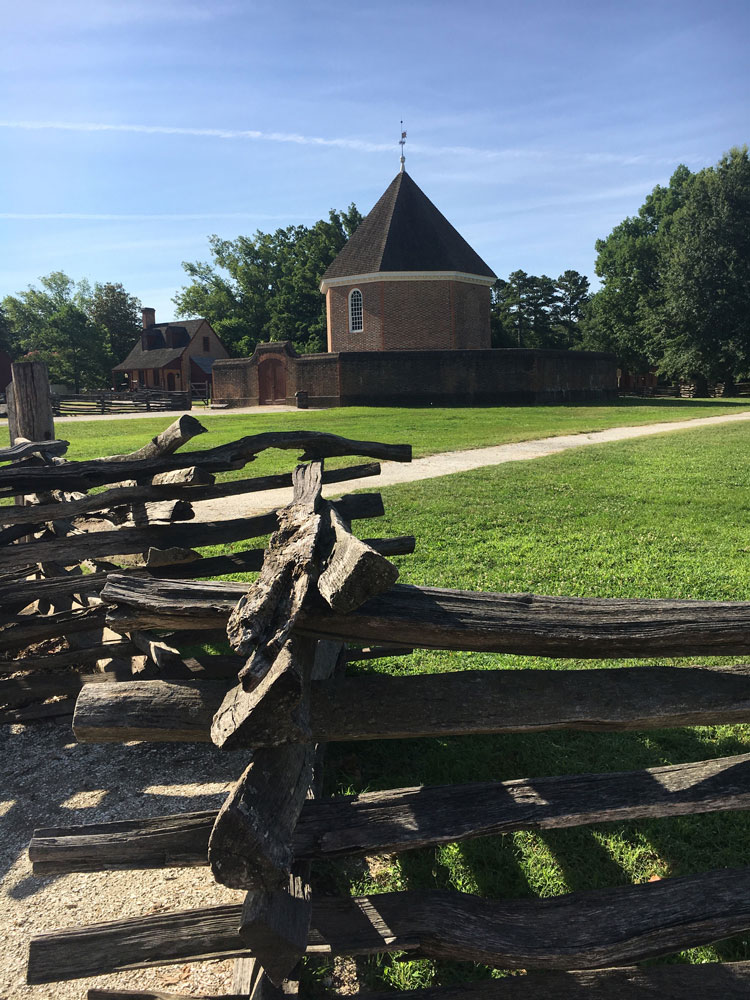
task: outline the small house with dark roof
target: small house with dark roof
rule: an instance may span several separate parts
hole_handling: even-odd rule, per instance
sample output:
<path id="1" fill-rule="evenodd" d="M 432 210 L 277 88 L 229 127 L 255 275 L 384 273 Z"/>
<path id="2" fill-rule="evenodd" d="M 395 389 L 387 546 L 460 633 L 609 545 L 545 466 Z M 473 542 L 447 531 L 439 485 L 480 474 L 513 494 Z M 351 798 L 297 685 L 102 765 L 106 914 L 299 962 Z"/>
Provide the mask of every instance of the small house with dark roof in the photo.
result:
<path id="1" fill-rule="evenodd" d="M 211 384 L 213 376 L 213 365 L 216 360 L 229 358 L 229 354 L 207 319 L 179 320 L 156 324 L 154 308 L 143 308 L 142 313 L 143 328 L 138 340 L 126 358 L 113 369 L 113 375 L 122 374 L 126 376 L 129 389 L 154 388 L 170 391 L 189 391 L 192 384 Z"/>
<path id="2" fill-rule="evenodd" d="M 402 168 L 324 274 L 319 288 L 326 297 L 328 351 L 374 351 L 490 349 L 490 289 L 497 279 L 494 273 Z"/>
<path id="3" fill-rule="evenodd" d="M 549 350 L 492 349 L 490 331 L 491 290 L 497 276 L 405 172 L 402 157 L 401 170 L 322 276 L 320 289 L 326 298 L 328 353 L 299 355 L 290 341 L 259 344 L 251 358 L 219 360 L 214 365 L 214 403 L 231 406 L 303 402 L 320 407 L 349 405 L 432 406 L 523 404 L 613 399 L 617 392 L 615 356 L 605 353 Z"/>

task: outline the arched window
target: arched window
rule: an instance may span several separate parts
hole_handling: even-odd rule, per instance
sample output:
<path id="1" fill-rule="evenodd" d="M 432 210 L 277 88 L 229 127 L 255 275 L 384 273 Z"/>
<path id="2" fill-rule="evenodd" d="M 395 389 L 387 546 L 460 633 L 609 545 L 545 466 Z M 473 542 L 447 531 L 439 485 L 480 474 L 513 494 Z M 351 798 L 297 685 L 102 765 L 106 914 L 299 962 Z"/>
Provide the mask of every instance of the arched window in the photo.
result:
<path id="1" fill-rule="evenodd" d="M 350 333 L 359 332 L 363 331 L 363 298 L 360 289 L 353 289 L 349 295 L 349 329 Z"/>

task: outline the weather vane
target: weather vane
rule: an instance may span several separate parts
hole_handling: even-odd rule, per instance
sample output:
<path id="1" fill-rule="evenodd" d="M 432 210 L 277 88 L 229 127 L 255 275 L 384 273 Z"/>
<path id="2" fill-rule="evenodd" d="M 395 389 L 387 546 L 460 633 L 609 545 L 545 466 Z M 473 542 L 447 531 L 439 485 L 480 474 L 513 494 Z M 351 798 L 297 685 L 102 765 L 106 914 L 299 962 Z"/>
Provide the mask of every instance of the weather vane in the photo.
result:
<path id="1" fill-rule="evenodd" d="M 403 128 L 403 120 L 401 120 L 401 137 L 399 141 L 399 145 L 401 146 L 400 169 L 402 173 L 405 168 L 405 163 L 404 148 L 407 136 L 407 132 Z"/>

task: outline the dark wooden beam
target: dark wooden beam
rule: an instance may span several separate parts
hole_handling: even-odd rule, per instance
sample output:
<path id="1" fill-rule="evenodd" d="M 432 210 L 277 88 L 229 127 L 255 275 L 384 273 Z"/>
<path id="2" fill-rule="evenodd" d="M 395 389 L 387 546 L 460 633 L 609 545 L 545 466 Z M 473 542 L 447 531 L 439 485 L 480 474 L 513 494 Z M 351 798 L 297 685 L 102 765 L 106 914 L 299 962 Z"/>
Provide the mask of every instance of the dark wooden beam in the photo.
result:
<path id="1" fill-rule="evenodd" d="M 128 656 L 135 654 L 137 650 L 129 639 L 104 643 L 97 646 L 66 650 L 62 652 L 22 658 L 0 661 L 0 674 L 43 669 L 63 668 L 71 666 L 75 667 L 93 663 L 101 659 Z"/>
<path id="2" fill-rule="evenodd" d="M 4 625 L 0 632 L 0 651 L 20 650 L 32 643 L 59 636 L 63 637 L 77 632 L 104 628 L 107 610 L 106 604 L 79 610 L 68 611 L 47 615 L 21 615 Z"/>
<path id="3" fill-rule="evenodd" d="M 322 603 L 303 609 L 297 629 L 310 636 L 363 644 L 395 644 L 413 647 L 495 652 L 577 658 L 731 655 L 750 653 L 750 602 L 722 602 L 679 600 L 597 599 L 474 592 L 396 585 L 387 593 L 374 598 L 348 615 L 337 614 Z M 118 600 L 135 608 L 154 599 L 164 606 L 182 607 L 185 615 L 196 615 L 220 628 L 247 587 L 243 584 L 225 583 L 222 597 L 217 590 L 210 599 L 201 599 L 197 592 L 187 601 L 181 600 L 182 582 L 152 579 L 147 594 L 120 590 Z"/>
<path id="4" fill-rule="evenodd" d="M 73 518 L 85 514 L 136 502 L 151 502 L 175 499 L 191 503 L 288 487 L 292 484 L 291 473 L 236 480 L 205 486 L 191 486 L 180 483 L 160 485 L 146 485 L 131 487 L 117 487 L 75 500 L 51 504 L 42 504 L 15 510 L 0 506 L 0 525 L 35 524 L 62 517 Z M 381 474 L 379 462 L 324 471 L 323 484 L 333 484 Z"/>
<path id="5" fill-rule="evenodd" d="M 350 899 L 315 898 L 307 954 L 369 954 L 413 950 L 426 957 L 481 963 L 492 967 L 559 970 L 597 968 L 633 963 L 719 940 L 750 930 L 750 868 L 720 870 L 625 887 L 580 892 L 544 899 L 490 900 L 448 891 L 386 893 Z M 222 906 L 199 910 L 157 915 L 47 933 L 31 938 L 27 981 L 31 984 L 60 981 L 133 968 L 248 954 L 238 934 L 241 906 Z"/>
<path id="6" fill-rule="evenodd" d="M 144 552 L 151 548 L 195 547 L 229 543 L 269 534 L 277 528 L 277 512 L 271 512 L 250 517 L 201 522 L 176 523 L 138 527 L 127 526 L 115 530 L 93 532 L 58 538 L 48 541 L 32 541 L 25 544 L 6 546 L 0 552 L 0 570 L 5 570 L 31 563 L 56 562 L 67 565 L 108 555 L 119 555 Z M 337 501 L 337 505 L 350 513 L 353 518 L 380 516 L 383 511 L 381 494 L 355 494 Z"/>
<path id="7" fill-rule="evenodd" d="M 409 849 L 526 829 L 548 829 L 750 808 L 750 754 L 635 771 L 394 789 L 305 802 L 293 835 L 294 859 L 313 860 L 342 856 L 400 852 Z M 37 875 L 118 868 L 189 867 L 207 864 L 208 838 L 217 812 L 209 811 L 91 825 L 36 830 L 28 851 Z"/>
<path id="8" fill-rule="evenodd" d="M 154 576 L 161 578 L 177 578 L 184 579 L 207 578 L 241 572 L 257 572 L 262 568 L 265 549 L 251 549 L 223 556 L 207 557 L 190 562 L 155 568 L 151 571 Z M 390 538 L 365 538 L 363 542 L 382 555 L 389 556 L 411 554 L 415 548 L 415 536 L 397 536 Z"/>
<path id="9" fill-rule="evenodd" d="M 524 976 L 512 976 L 397 993 L 399 1000 L 553 1000 L 646 1000 L 657 997 L 661 1000 L 686 1000 L 699 997 L 703 1000 L 744 1000 L 750 995 L 750 961 L 727 963 L 708 963 L 697 965 L 674 964 L 644 968 L 631 967 L 588 971 L 534 973 Z M 358 1000 L 394 1000 L 394 992 L 375 993 L 361 991 L 357 994 Z"/>
<path id="10" fill-rule="evenodd" d="M 61 456 L 66 452 L 69 446 L 69 442 L 62 440 L 47 440 L 49 441 L 24 442 L 0 449 L 0 462 L 17 461 L 38 453 L 48 456 Z"/>
<path id="11" fill-rule="evenodd" d="M 731 667 L 647 667 L 576 670 L 488 670 L 397 676 L 363 674 L 329 683 L 313 682 L 309 722 L 312 739 L 323 742 L 555 730 L 621 731 L 691 725 L 737 724 L 750 722 L 750 665 Z M 87 688 L 79 696 L 74 727 L 81 742 L 122 742 L 132 740 L 159 742 L 208 742 L 213 714 L 217 711 L 228 689 L 222 683 L 137 681 L 105 689 Z M 301 739 L 299 725 L 291 716 L 271 718 L 262 712 L 250 716 L 232 746 L 275 746 Z"/>
<path id="12" fill-rule="evenodd" d="M 358 441 L 320 432 L 304 431 L 289 431 L 258 434 L 210 449 L 125 461 L 103 459 L 66 463 L 62 466 L 42 470 L 19 466 L 0 470 L 0 491 L 9 495 L 54 490 L 83 490 L 129 479 L 143 480 L 167 471 L 195 466 L 211 472 L 240 468 L 267 448 L 304 449 L 303 460 L 355 455 L 374 459 L 406 462 L 411 461 L 411 446 Z"/>
<path id="13" fill-rule="evenodd" d="M 110 989 L 89 989 L 86 996 L 86 1000 L 248 1000 L 248 993 L 238 993 L 215 995 L 178 994 L 173 992 L 153 991 L 141 991 Z"/>

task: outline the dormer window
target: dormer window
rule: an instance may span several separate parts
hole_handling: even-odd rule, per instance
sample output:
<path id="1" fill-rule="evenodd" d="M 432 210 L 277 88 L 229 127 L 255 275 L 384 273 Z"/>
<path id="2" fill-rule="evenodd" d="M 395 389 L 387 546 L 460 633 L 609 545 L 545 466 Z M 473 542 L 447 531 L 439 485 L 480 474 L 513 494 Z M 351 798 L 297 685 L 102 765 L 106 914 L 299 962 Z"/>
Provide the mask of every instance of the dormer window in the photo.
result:
<path id="1" fill-rule="evenodd" d="M 363 298 L 360 289 L 353 289 L 349 295 L 349 329 L 350 333 L 361 332 L 363 329 Z"/>

